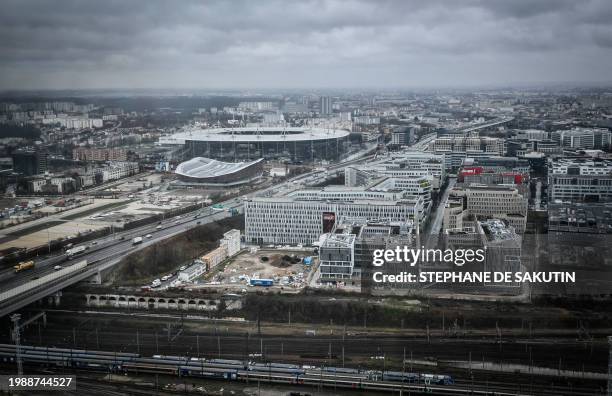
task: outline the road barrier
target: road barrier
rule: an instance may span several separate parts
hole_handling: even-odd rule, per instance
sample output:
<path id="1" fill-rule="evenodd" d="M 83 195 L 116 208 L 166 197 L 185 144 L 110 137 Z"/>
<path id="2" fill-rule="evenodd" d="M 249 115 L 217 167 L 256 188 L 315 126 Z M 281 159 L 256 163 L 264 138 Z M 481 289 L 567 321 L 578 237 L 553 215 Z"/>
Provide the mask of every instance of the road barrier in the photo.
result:
<path id="1" fill-rule="evenodd" d="M 7 300 L 14 297 L 52 281 L 63 277 L 69 274 L 79 270 L 87 266 L 87 261 L 83 260 L 73 265 L 61 269 L 43 276 L 39 278 L 25 283 L 7 291 L 0 293 L 0 302 Z"/>

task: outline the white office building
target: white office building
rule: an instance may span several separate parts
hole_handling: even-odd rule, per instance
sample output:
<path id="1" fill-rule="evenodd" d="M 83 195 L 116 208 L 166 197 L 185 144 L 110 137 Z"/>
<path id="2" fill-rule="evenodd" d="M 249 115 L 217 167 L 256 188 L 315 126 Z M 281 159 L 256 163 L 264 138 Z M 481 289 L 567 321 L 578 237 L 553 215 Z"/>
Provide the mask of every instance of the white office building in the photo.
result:
<path id="1" fill-rule="evenodd" d="M 236 229 L 233 229 L 223 234 L 225 235 L 220 241 L 220 246 L 225 247 L 227 251 L 227 256 L 230 257 L 236 254 L 240 251 L 241 247 L 240 238 L 240 231 Z"/>
<path id="2" fill-rule="evenodd" d="M 565 130 L 555 131 L 551 133 L 551 139 L 556 142 L 562 147 L 577 149 L 596 149 L 609 147 L 612 143 L 612 133 L 608 129 L 600 128 L 574 128 L 570 130 Z"/>
<path id="3" fill-rule="evenodd" d="M 336 223 L 347 218 L 401 222 L 412 221 L 421 225 L 425 217 L 423 198 L 399 191 L 368 191 L 362 188 L 333 187 L 333 189 L 305 190 L 298 191 L 287 197 L 255 198 L 245 201 L 245 240 L 250 243 L 262 244 L 311 244 L 319 240 L 320 235 L 330 232 Z"/>
<path id="4" fill-rule="evenodd" d="M 356 235 L 348 233 L 328 233 L 321 236 L 319 243 L 319 257 L 320 263 L 319 267 L 320 277 L 321 281 L 332 280 L 339 280 L 350 279 L 353 275 L 355 259 L 355 243 Z"/>
<path id="5" fill-rule="evenodd" d="M 403 151 L 391 153 L 373 162 L 362 165 L 356 165 L 350 166 L 345 169 L 345 185 L 350 186 L 363 185 L 366 178 L 366 174 L 359 175 L 360 171 L 375 175 L 397 178 L 416 178 L 426 176 L 431 176 L 432 188 L 436 191 L 444 181 L 446 177 L 445 163 L 444 156 L 430 153 L 414 151 Z"/>
<path id="6" fill-rule="evenodd" d="M 548 171 L 549 197 L 551 201 L 588 201 L 592 202 L 603 201 L 612 201 L 612 161 L 606 160 L 600 160 L 589 158 L 550 158 L 548 164 Z"/>
<path id="7" fill-rule="evenodd" d="M 492 156 L 504 156 L 506 151 L 504 139 L 487 137 L 448 136 L 436 138 L 429 146 L 427 150 L 439 155 L 444 155 L 445 163 L 447 168 L 455 168 L 459 167 L 463 164 L 463 160 L 467 157 L 472 158 L 488 158 Z"/>
<path id="8" fill-rule="evenodd" d="M 139 173 L 139 167 L 138 163 L 132 162 L 109 162 L 106 166 L 96 169 L 95 172 L 101 175 L 102 180 L 100 181 L 104 182 L 121 179 L 122 178 L 135 175 L 135 174 Z"/>
<path id="9" fill-rule="evenodd" d="M 539 141 L 548 140 L 549 138 L 549 134 L 547 131 L 535 129 L 529 129 L 525 130 L 518 130 L 517 133 L 516 138 L 519 139 L 535 140 Z"/>
<path id="10" fill-rule="evenodd" d="M 196 263 L 190 266 L 184 270 L 179 272 L 178 279 L 183 282 L 190 282 L 197 278 L 201 276 L 206 272 L 206 268 L 204 264 L 200 262 L 196 262 Z"/>
<path id="11" fill-rule="evenodd" d="M 471 214 L 481 217 L 494 218 L 505 220 L 509 224 L 520 234 L 524 233 L 526 225 L 528 206 L 528 199 L 521 194 L 517 188 L 509 186 L 499 185 L 473 185 L 466 189 L 467 205 L 467 211 Z"/>

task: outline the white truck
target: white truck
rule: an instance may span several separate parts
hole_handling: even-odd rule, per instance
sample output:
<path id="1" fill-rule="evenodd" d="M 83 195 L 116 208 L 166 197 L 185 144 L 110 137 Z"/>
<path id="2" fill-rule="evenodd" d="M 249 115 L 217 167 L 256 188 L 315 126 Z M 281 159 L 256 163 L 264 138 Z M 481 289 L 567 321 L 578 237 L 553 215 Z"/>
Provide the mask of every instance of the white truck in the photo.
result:
<path id="1" fill-rule="evenodd" d="M 68 257 L 72 257 L 79 254 L 84 253 L 87 248 L 86 246 L 78 246 L 66 250 L 66 254 Z"/>
<path id="2" fill-rule="evenodd" d="M 143 239 L 142 237 L 135 237 L 134 239 L 133 237 L 132 244 L 135 245 L 142 243 Z"/>

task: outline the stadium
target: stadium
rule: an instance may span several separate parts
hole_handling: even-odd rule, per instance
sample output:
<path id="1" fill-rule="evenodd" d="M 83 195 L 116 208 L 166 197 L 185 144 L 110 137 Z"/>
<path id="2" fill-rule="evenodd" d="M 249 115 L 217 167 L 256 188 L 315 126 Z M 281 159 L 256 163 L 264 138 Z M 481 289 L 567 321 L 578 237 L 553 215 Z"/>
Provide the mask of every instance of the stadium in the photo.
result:
<path id="1" fill-rule="evenodd" d="M 249 161 L 261 158 L 279 160 L 287 160 L 295 163 L 325 160 L 334 161 L 340 159 L 348 151 L 349 141 L 349 131 L 334 129 L 287 127 L 283 128 L 268 128 L 244 128 L 192 129 L 169 136 L 161 137 L 159 143 L 163 145 L 184 145 L 187 157 L 195 157 L 200 156 L 230 162 Z"/>
<path id="2" fill-rule="evenodd" d="M 263 172 L 263 158 L 251 162 L 229 163 L 207 158 L 197 157 L 176 166 L 175 174 L 178 176 L 180 184 L 188 185 L 209 186 L 232 186 L 246 183 L 260 177 Z"/>

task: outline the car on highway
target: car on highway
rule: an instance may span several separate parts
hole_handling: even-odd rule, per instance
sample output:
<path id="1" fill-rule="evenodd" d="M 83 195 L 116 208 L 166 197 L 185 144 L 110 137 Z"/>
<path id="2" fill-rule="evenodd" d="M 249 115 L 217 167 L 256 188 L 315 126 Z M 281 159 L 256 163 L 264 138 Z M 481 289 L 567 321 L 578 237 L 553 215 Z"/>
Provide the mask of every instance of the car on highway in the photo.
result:
<path id="1" fill-rule="evenodd" d="M 186 268 L 186 266 L 182 266 L 178 269 L 181 271 L 184 271 Z"/>
<path id="2" fill-rule="evenodd" d="M 52 268 L 57 271 L 57 270 L 61 270 L 63 267 L 59 265 L 57 265 Z"/>
<path id="3" fill-rule="evenodd" d="M 163 226 L 159 225 L 155 228 L 158 230 L 162 229 L 162 227 Z"/>

